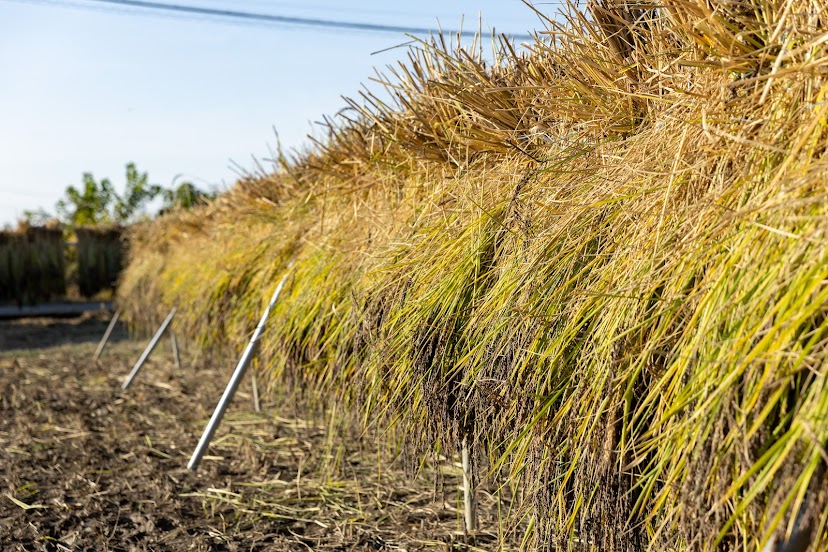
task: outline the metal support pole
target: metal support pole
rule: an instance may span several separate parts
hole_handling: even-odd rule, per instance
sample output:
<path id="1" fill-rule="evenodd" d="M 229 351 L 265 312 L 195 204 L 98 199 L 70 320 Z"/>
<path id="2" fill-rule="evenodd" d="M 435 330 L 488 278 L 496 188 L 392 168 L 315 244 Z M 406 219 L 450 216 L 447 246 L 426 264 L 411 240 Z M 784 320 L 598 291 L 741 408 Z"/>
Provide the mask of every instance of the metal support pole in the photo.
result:
<path id="1" fill-rule="evenodd" d="M 170 336 L 172 351 L 177 370 L 181 370 L 181 363 L 179 350 L 175 333 L 171 331 Z"/>
<path id="2" fill-rule="evenodd" d="M 227 408 L 238 386 L 255 351 L 271 310 L 275 304 L 287 279 L 286 274 L 279 283 L 262 317 L 240 359 L 222 396 L 219 401 L 215 410 L 203 433 L 191 458 L 187 465 L 188 470 L 196 470 L 210 442 L 215 431 L 220 423 Z"/>
<path id="3" fill-rule="evenodd" d="M 122 389 L 126 390 L 131 384 L 134 379 L 137 375 L 144 363 L 156 346 L 160 339 L 172 320 L 176 311 L 175 306 L 170 312 L 168 316 L 161 325 L 126 379 L 122 385 Z"/>
<path id="4" fill-rule="evenodd" d="M 461 450 L 463 474 L 464 512 L 466 533 L 473 533 L 477 531 L 478 524 L 477 511 L 476 489 L 474 485 L 473 475 L 471 472 L 471 467 L 467 437 L 464 436 Z"/>
<path id="5" fill-rule="evenodd" d="M 113 330 L 117 323 L 120 314 L 120 310 L 116 311 L 107 328 L 98 346 L 94 355 L 94 361 L 97 361 L 102 353 L 107 342 Z"/>

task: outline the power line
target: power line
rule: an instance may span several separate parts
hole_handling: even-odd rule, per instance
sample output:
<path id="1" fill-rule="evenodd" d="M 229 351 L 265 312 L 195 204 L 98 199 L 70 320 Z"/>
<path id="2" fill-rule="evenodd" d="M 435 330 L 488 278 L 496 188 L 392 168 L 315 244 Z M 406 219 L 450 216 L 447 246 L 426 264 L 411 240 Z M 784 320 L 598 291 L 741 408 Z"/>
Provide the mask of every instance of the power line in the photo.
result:
<path id="1" fill-rule="evenodd" d="M 381 33 L 392 33 L 407 34 L 416 36 L 429 35 L 438 31 L 431 28 L 335 20 L 290 16 L 215 8 L 164 3 L 140 0 L 84 0 L 88 3 L 102 4 L 114 7 L 133 8 L 150 11 L 207 16 L 240 21 L 274 23 L 299 26 Z M 476 37 L 477 33 L 472 31 L 452 30 L 443 30 L 443 34 L 468 38 Z M 515 40 L 528 41 L 535 40 L 531 34 L 506 34 Z"/>

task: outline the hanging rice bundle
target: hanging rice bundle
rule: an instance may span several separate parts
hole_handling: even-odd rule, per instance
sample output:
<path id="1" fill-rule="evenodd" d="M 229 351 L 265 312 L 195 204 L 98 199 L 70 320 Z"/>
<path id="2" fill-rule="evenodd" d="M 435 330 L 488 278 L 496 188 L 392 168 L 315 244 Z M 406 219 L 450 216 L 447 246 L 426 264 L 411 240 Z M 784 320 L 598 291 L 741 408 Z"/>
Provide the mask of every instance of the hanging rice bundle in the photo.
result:
<path id="1" fill-rule="evenodd" d="M 206 208 L 173 215 L 135 230 L 119 300 L 134 321 L 147 324 L 177 305 L 179 331 L 205 348 L 239 350 L 276 283 L 292 261 L 292 277 L 262 342 L 263 375 L 326 401 L 361 410 L 365 422 L 394 428 L 415 455 L 454 449 L 466 437 L 482 470 L 523 491 L 515 515 L 526 520 L 525 546 L 586 550 L 756 550 L 798 531 L 819 551 L 828 546 L 828 13 L 825 2 L 669 0 L 653 5 L 605 0 L 590 4 L 589 14 L 572 7 L 521 53 L 506 40 L 493 40 L 494 53 L 484 57 L 480 42 L 461 48 L 440 37 L 413 47 L 409 61 L 381 77 L 389 96 L 366 95 L 349 120 L 329 121 L 329 136 L 312 150 L 281 159 L 273 174 L 246 178 Z"/>
<path id="2" fill-rule="evenodd" d="M 122 269 L 125 243 L 122 237 L 123 231 L 122 227 L 80 227 L 75 230 L 77 238 L 78 284 L 81 295 L 88 297 L 92 297 L 105 290 L 114 290 Z"/>
<path id="3" fill-rule="evenodd" d="M 64 243 L 62 230 L 55 228 L 21 226 L 17 231 L 0 231 L 0 303 L 15 303 L 19 305 L 33 305 L 40 302 L 62 298 L 65 293 Z"/>

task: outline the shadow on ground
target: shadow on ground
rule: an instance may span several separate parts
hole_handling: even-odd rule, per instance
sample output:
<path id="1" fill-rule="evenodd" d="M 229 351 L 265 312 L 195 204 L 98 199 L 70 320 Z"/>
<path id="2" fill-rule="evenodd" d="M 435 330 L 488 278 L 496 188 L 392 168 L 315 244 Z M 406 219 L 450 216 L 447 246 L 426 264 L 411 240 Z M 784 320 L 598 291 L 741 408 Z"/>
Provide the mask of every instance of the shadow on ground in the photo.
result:
<path id="1" fill-rule="evenodd" d="M 0 320 L 0 352 L 6 352 L 16 350 L 32 350 L 73 344 L 90 343 L 97 345 L 104 333 L 109 323 L 108 314 L 96 313 L 88 313 L 81 316 L 72 318 L 31 318 L 16 320 Z M 109 339 L 110 344 L 125 340 L 129 338 L 128 332 L 125 324 L 118 322 Z"/>

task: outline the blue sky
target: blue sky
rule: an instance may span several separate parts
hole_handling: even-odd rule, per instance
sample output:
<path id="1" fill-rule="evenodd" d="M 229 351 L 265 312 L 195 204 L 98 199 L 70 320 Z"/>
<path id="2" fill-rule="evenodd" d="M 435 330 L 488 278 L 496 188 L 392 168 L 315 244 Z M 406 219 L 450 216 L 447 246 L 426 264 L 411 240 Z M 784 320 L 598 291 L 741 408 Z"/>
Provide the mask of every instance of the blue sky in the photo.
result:
<path id="1" fill-rule="evenodd" d="M 301 147 L 314 121 L 343 107 L 340 95 L 353 96 L 374 72 L 371 68 L 393 63 L 405 53 L 403 48 L 370 55 L 408 40 L 404 35 L 329 30 L 273 24 L 230 24 L 206 18 L 150 15 L 136 9 L 79 9 L 94 3 L 83 1 L 0 0 L 0 226 L 14 222 L 27 209 L 42 207 L 51 211 L 67 185 L 80 183 L 82 172 L 91 171 L 97 178 L 108 177 L 121 190 L 125 164 L 132 161 L 156 183 L 169 186 L 178 174 L 204 188 L 225 188 L 237 177 L 229 160 L 251 169 L 253 158 L 267 158 L 275 142 L 274 127 L 286 147 Z M 354 1 L 343 7 L 329 0 L 303 2 L 206 0 L 185 0 L 177 3 L 252 12 L 395 25 L 434 27 L 438 19 L 444 28 L 457 28 L 465 15 L 465 27 L 475 27 L 480 13 L 486 30 L 493 26 L 500 32 L 523 33 L 538 28 L 538 17 L 518 0 L 386 2 Z"/>

